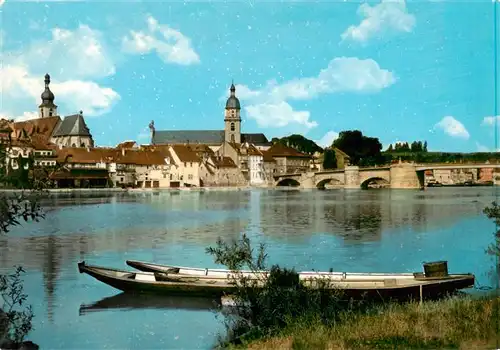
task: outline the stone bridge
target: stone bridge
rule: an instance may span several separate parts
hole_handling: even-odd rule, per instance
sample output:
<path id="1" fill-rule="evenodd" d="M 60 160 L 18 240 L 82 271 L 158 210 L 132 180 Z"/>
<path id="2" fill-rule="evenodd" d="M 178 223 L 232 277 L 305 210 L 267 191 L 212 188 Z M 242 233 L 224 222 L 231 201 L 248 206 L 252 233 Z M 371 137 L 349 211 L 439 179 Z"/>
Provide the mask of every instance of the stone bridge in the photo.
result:
<path id="1" fill-rule="evenodd" d="M 284 174 L 274 176 L 275 186 L 298 186 L 302 188 L 323 188 L 327 184 L 337 187 L 348 188 L 363 188 L 367 186 L 371 183 L 376 183 L 388 185 L 392 188 L 404 188 L 409 189 L 422 188 L 424 185 L 424 172 L 427 170 L 450 169 L 474 169 L 487 168 L 500 169 L 500 164 L 490 164 L 486 163 L 476 164 L 421 164 L 399 163 L 386 166 L 361 168 L 357 166 L 348 166 L 344 169 L 324 171 L 320 172 L 311 172 L 292 174 Z"/>

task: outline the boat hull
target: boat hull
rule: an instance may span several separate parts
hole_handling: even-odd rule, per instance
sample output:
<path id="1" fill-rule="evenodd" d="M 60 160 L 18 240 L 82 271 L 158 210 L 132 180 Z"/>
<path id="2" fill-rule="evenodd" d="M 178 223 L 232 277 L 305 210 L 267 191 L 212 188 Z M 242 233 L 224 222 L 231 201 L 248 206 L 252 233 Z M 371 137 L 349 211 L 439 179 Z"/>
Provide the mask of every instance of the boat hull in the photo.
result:
<path id="1" fill-rule="evenodd" d="M 459 274 L 434 277 L 427 277 L 423 274 L 419 273 L 384 274 L 378 273 L 363 274 L 359 273 L 319 272 L 302 272 L 298 274 L 303 281 L 316 277 L 330 279 L 331 289 L 342 290 L 346 299 L 366 299 L 399 300 L 410 300 L 435 299 L 455 293 L 460 290 L 474 286 L 475 276 L 471 274 Z M 219 269 L 212 269 L 190 268 L 127 260 L 127 265 L 142 271 L 167 273 L 171 275 L 199 276 L 200 278 L 221 279 L 229 279 L 233 272 L 229 270 Z M 264 276 L 264 271 L 253 273 L 249 271 L 241 271 L 248 275 L 252 275 L 256 278 Z"/>
<path id="2" fill-rule="evenodd" d="M 78 268 L 80 273 L 85 273 L 99 281 L 121 291 L 129 293 L 151 293 L 163 295 L 195 296 L 220 298 L 223 294 L 234 292 L 235 286 L 221 281 L 217 284 L 185 282 L 178 282 L 146 281 L 129 278 L 138 274 L 133 272 L 106 268 L 95 266 L 86 265 L 85 262 L 80 262 Z M 113 273 L 119 273 L 124 276 L 114 276 Z"/>

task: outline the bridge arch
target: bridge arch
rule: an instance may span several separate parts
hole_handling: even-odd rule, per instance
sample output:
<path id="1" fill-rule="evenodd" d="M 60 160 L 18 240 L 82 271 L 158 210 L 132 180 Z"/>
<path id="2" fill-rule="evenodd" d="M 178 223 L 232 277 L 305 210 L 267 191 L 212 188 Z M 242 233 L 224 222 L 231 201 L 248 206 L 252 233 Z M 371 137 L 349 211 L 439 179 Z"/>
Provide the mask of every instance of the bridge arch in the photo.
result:
<path id="1" fill-rule="evenodd" d="M 300 182 L 292 178 L 285 178 L 277 181 L 276 186 L 281 187 L 296 187 L 300 186 Z"/>
<path id="2" fill-rule="evenodd" d="M 343 185 L 343 182 L 335 178 L 325 178 L 316 183 L 315 186 L 318 189 L 325 189 L 325 185 L 329 184 L 335 186 L 339 186 Z"/>
<path id="3" fill-rule="evenodd" d="M 379 185 L 385 187 L 391 186 L 390 185 L 390 181 L 382 177 L 377 176 L 373 176 L 366 179 L 361 183 L 361 188 L 364 189 L 368 189 L 370 185 Z"/>

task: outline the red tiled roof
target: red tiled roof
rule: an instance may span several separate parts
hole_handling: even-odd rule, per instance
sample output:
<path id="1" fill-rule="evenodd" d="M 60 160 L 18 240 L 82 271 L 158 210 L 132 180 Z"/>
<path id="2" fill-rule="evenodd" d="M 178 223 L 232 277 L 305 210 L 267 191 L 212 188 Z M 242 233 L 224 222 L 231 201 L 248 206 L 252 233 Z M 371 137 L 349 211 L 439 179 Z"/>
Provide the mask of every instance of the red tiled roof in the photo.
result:
<path id="1" fill-rule="evenodd" d="M 118 164 L 132 164 L 145 166 L 154 165 L 166 165 L 165 155 L 160 151 L 153 150 L 149 151 L 139 150 L 126 150 L 123 155 L 122 151 L 118 151 L 114 161 Z"/>
<path id="2" fill-rule="evenodd" d="M 19 138 L 23 136 L 22 130 L 24 130 L 26 136 L 31 136 L 36 133 L 42 135 L 46 140 L 48 142 L 54 130 L 57 125 L 61 120 L 59 116 L 52 116 L 54 117 L 38 118 L 20 122 L 16 122 L 12 123 L 13 134 L 12 137 L 15 138 Z"/>
<path id="3" fill-rule="evenodd" d="M 67 158 L 68 163 L 91 164 L 102 162 L 112 162 L 116 155 L 118 151 L 114 149 L 110 148 L 89 148 L 91 149 L 83 148 L 64 148 L 60 149 L 56 149 L 57 161 L 61 163 Z"/>
<path id="4" fill-rule="evenodd" d="M 268 153 L 274 157 L 290 157 L 311 158 L 311 156 L 307 154 L 299 152 L 293 148 L 287 146 L 280 143 L 276 143 L 268 149 L 267 152 Z"/>
<path id="5" fill-rule="evenodd" d="M 222 168 L 237 168 L 237 166 L 234 162 L 230 157 L 223 157 L 219 158 L 216 158 L 216 159 L 215 163 L 217 167 Z"/>
<path id="6" fill-rule="evenodd" d="M 274 158 L 273 158 L 272 154 L 268 153 L 267 151 L 263 151 L 262 153 L 263 157 L 263 161 L 266 162 L 275 162 Z"/>
<path id="7" fill-rule="evenodd" d="M 136 143 L 135 141 L 125 141 L 120 143 L 115 147 L 118 149 L 128 149 L 133 148 Z"/>
<path id="8" fill-rule="evenodd" d="M 198 156 L 189 146 L 185 145 L 171 145 L 171 148 L 177 156 L 181 162 L 201 162 L 201 160 Z"/>
<path id="9" fill-rule="evenodd" d="M 63 162 L 67 156 L 72 155 L 68 160 L 69 163 L 92 164 L 102 162 L 107 163 L 130 164 L 146 166 L 151 165 L 166 165 L 165 156 L 162 152 L 157 151 L 135 150 L 121 150 L 113 148 L 103 148 L 65 148 L 56 150 L 58 162 Z"/>

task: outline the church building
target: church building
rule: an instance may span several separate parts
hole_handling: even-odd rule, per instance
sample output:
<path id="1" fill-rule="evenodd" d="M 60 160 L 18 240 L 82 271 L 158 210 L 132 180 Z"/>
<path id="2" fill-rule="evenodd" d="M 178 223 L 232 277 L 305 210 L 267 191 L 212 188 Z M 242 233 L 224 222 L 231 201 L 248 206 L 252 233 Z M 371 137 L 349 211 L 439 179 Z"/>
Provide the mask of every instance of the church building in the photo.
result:
<path id="1" fill-rule="evenodd" d="M 46 73 L 44 82 L 45 88 L 41 95 L 42 102 L 38 107 L 39 118 L 12 123 L 12 139 L 20 141 L 38 141 L 36 146 L 43 147 L 51 144 L 60 148 L 75 147 L 94 148 L 94 143 L 93 138 L 83 116 L 82 110 L 77 114 L 66 116 L 62 120 L 58 114 L 58 106 L 54 103 L 55 97 L 53 93 L 50 89 L 50 76 Z"/>
<path id="2" fill-rule="evenodd" d="M 241 133 L 241 107 L 240 102 L 235 93 L 236 89 L 233 83 L 231 84 L 230 91 L 230 95 L 226 103 L 224 114 L 224 130 L 155 130 L 154 121 L 150 123 L 149 127 L 151 131 L 151 145 L 178 144 L 199 144 L 206 145 L 216 151 L 225 143 L 242 144 L 246 143 L 252 144 L 257 148 L 263 150 L 269 148 L 271 144 L 263 133 Z"/>

